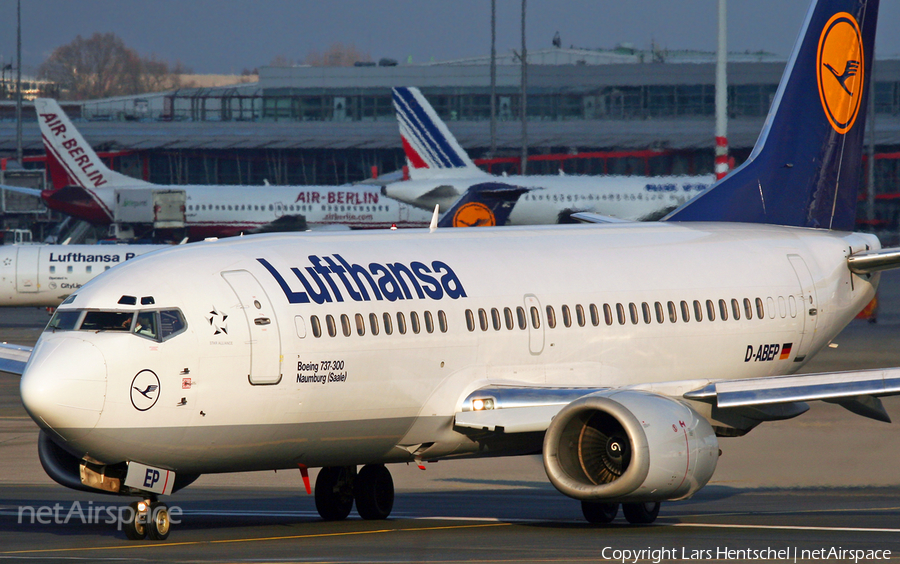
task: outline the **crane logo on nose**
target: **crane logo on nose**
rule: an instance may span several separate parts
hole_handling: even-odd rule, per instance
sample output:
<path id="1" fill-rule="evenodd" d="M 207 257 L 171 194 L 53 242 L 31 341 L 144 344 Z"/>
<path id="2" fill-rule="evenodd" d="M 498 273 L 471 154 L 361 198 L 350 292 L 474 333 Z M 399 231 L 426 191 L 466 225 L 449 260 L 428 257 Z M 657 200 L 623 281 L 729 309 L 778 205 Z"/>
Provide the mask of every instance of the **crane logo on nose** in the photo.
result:
<path id="1" fill-rule="evenodd" d="M 156 374 L 149 370 L 142 370 L 134 378 L 131 385 L 131 401 L 134 407 L 140 411 L 146 411 L 153 407 L 159 398 L 160 388 L 160 382 Z"/>

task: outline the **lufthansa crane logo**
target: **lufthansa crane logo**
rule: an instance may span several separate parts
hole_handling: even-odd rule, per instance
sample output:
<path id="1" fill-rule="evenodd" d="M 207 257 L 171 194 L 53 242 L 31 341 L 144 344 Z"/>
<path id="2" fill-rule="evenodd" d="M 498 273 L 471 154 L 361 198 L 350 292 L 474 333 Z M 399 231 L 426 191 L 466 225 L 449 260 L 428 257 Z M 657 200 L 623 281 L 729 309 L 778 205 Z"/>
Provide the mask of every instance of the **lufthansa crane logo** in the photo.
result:
<path id="1" fill-rule="evenodd" d="M 130 395 L 133 406 L 140 411 L 146 411 L 153 407 L 159 398 L 160 390 L 160 382 L 156 374 L 149 370 L 141 370 L 135 377 L 132 382 Z"/>
<path id="2" fill-rule="evenodd" d="M 453 227 L 496 226 L 496 219 L 491 209 L 482 203 L 474 202 L 470 202 L 460 207 L 454 215 L 452 223 Z"/>
<path id="3" fill-rule="evenodd" d="M 817 74 L 819 95 L 825 113 L 831 125 L 837 133 L 844 134 L 852 128 L 861 105 L 864 79 L 864 56 L 860 28 L 855 18 L 850 13 L 840 12 L 831 17 L 822 30 L 819 42 L 817 56 Z"/>

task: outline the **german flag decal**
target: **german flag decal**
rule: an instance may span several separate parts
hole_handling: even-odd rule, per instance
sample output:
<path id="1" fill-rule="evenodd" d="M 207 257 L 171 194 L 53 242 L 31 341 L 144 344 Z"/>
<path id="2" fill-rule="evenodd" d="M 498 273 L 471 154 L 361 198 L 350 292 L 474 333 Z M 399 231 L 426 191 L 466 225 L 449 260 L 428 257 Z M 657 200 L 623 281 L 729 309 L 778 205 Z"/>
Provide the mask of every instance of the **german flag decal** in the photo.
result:
<path id="1" fill-rule="evenodd" d="M 782 345 L 782 350 L 778 360 L 784 360 L 789 359 L 792 347 L 792 343 L 787 343 Z"/>

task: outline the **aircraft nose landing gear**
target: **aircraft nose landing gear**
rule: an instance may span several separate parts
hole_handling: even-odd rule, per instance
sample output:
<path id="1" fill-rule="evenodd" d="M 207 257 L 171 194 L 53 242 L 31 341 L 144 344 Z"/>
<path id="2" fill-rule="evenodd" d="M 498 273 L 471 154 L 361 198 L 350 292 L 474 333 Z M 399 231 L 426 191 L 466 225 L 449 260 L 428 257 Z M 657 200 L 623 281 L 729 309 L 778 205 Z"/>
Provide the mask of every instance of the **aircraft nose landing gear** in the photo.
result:
<path id="1" fill-rule="evenodd" d="M 321 469 L 316 481 L 315 494 L 316 507 L 321 517 L 326 521 L 343 520 L 349 515 L 355 500 L 358 513 L 363 519 L 370 520 L 387 519 L 392 509 L 394 498 L 394 488 L 390 473 L 383 464 L 365 465 L 357 475 L 356 467 L 326 467 Z"/>
<path id="2" fill-rule="evenodd" d="M 130 540 L 142 540 L 148 536 L 152 540 L 166 540 L 169 535 L 171 525 L 167 505 L 152 499 L 132 502 L 124 517 L 124 521 L 122 526 L 126 536 Z"/>

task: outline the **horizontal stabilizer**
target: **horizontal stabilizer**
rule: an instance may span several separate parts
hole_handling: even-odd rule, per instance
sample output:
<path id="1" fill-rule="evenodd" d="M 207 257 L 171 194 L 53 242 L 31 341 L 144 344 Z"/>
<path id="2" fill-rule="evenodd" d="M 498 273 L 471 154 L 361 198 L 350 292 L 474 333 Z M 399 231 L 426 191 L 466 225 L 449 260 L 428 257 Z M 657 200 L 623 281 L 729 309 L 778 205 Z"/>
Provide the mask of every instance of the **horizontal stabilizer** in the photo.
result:
<path id="1" fill-rule="evenodd" d="M 887 415 L 880 403 L 871 401 L 879 396 L 900 395 L 900 368 L 883 369 L 785 376 L 723 381 L 712 383 L 700 389 L 684 394 L 685 399 L 712 402 L 720 408 L 742 407 L 819 400 L 840 404 L 852 412 L 884 421 Z"/>
<path id="2" fill-rule="evenodd" d="M 21 375 L 32 351 L 32 347 L 28 347 L 6 344 L 0 344 L 0 371 Z"/>
<path id="3" fill-rule="evenodd" d="M 9 191 L 28 195 L 33 196 L 40 198 L 42 193 L 41 189 L 22 187 L 6 185 L 0 185 L 0 189 L 8 190 Z"/>
<path id="4" fill-rule="evenodd" d="M 864 252 L 848 257 L 848 265 L 851 271 L 857 274 L 867 274 L 880 271 L 900 268 L 900 248 L 888 248 L 875 251 Z"/>
<path id="5" fill-rule="evenodd" d="M 577 212 L 571 214 L 570 218 L 578 221 L 582 223 L 602 224 L 613 223 L 630 223 L 630 221 L 618 218 L 598 214 L 591 212 Z"/>

